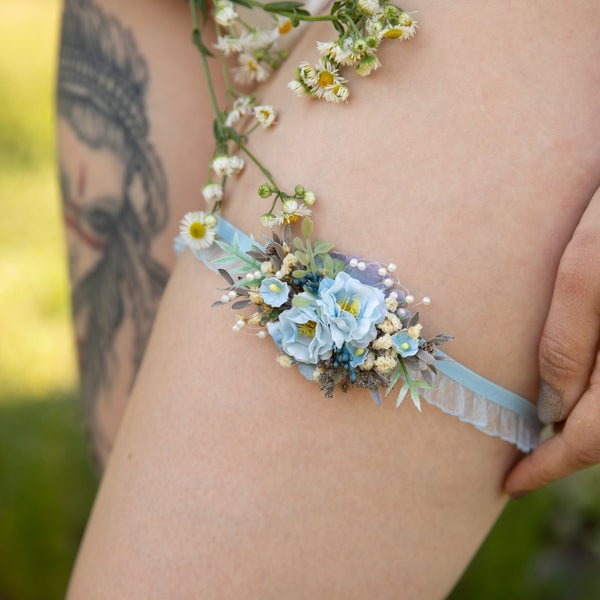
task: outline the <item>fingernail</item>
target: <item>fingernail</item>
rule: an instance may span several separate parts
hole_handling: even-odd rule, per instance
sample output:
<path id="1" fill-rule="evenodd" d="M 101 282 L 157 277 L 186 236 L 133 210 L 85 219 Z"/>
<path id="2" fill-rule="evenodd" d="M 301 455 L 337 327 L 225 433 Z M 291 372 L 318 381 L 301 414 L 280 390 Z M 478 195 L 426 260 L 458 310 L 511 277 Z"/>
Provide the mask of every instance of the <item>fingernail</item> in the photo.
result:
<path id="1" fill-rule="evenodd" d="M 518 491 L 510 494 L 510 496 L 511 498 L 516 500 L 522 498 L 526 496 L 530 493 L 530 491 L 522 490 L 523 491 Z"/>
<path id="2" fill-rule="evenodd" d="M 544 380 L 542 380 L 538 397 L 537 410 L 539 419 L 545 424 L 550 424 L 560 421 L 563 413 L 564 405 L 561 396 L 557 390 Z"/>

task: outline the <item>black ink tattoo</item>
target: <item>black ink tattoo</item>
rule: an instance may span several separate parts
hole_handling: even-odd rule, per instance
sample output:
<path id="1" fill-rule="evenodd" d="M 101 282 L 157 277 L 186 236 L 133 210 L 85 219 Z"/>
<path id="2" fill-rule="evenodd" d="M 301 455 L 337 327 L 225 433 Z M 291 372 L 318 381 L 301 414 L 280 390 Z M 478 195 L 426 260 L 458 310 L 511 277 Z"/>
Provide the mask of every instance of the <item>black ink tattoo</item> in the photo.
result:
<path id="1" fill-rule="evenodd" d="M 168 277 L 168 271 L 151 256 L 151 240 L 164 228 L 168 215 L 166 178 L 160 161 L 149 139 L 149 127 L 145 103 L 149 76 L 146 62 L 140 53 L 131 32 L 89 0 L 66 0 L 63 17 L 58 80 L 58 116 L 75 134 L 78 141 L 89 150 L 111 154 L 115 165 L 123 170 L 114 175 L 113 193 L 96 193 L 87 183 L 87 170 L 94 169 L 94 164 L 81 164 L 75 177 L 67 175 L 66 169 L 61 169 L 61 183 L 66 223 L 77 240 L 74 248 L 70 248 L 71 271 L 73 279 L 73 311 L 75 320 L 82 324 L 79 345 L 80 375 L 87 419 L 95 451 L 107 453 L 107 442 L 95 422 L 97 398 L 100 392 L 109 388 L 120 366 L 115 353 L 115 340 L 120 331 L 131 322 L 134 337 L 131 361 L 134 374 L 139 366 L 159 301 Z M 76 269 L 81 253 L 93 254 L 94 260 L 83 261 L 84 268 Z"/>

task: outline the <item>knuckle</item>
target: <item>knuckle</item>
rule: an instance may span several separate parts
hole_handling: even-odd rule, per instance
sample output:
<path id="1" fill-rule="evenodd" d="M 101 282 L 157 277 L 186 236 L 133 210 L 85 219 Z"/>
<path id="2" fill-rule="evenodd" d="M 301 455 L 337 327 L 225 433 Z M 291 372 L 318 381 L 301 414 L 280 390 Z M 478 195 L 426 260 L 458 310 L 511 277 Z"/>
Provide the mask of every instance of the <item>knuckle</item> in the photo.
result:
<path id="1" fill-rule="evenodd" d="M 571 455 L 576 463 L 583 466 L 591 466 L 600 462 L 600 440 L 597 440 L 590 445 L 580 442 L 582 441 L 574 440 L 566 441 Z"/>
<path id="2" fill-rule="evenodd" d="M 567 349 L 563 341 L 559 341 L 554 338 L 551 333 L 544 331 L 541 338 L 539 348 L 540 370 L 545 380 L 558 379 L 570 380 L 577 379 L 583 367 L 578 361 L 567 353 Z"/>
<path id="3" fill-rule="evenodd" d="M 600 462 L 600 431 L 596 431 L 588 425 L 578 420 L 576 426 L 568 426 L 564 432 L 563 441 L 567 452 L 576 464 L 584 467 L 594 465 Z"/>

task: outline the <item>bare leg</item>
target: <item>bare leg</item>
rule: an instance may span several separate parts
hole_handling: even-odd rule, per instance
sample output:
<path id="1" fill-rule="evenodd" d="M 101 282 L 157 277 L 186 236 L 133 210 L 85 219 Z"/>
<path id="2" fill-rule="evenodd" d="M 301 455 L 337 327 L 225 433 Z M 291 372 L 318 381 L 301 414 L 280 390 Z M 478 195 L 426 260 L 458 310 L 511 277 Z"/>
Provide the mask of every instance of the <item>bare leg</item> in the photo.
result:
<path id="1" fill-rule="evenodd" d="M 325 401 L 315 386 L 273 364 L 276 349 L 249 336 L 232 336 L 229 313 L 207 312 L 219 279 L 186 254 L 175 269 L 91 520 L 72 582 L 70 598 L 119 597 L 286 598 L 442 598 L 453 585 L 502 507 L 501 482 L 517 451 L 428 406 L 421 415 L 408 405 L 375 407 L 364 393 L 354 392 Z M 255 138 L 254 146 L 286 188 L 301 182 L 317 191 L 320 234 L 348 251 L 401 264 L 400 278 L 416 295 L 429 294 L 435 301 L 422 320 L 432 334 L 443 328 L 457 337 L 447 352 L 486 377 L 531 399 L 535 394 L 537 345 L 559 256 L 598 181 L 600 92 L 595 84 L 600 20 L 597 6 L 573 4 L 566 23 L 563 5 L 538 2 L 424 2 L 405 7 L 419 9 L 422 29 L 414 43 L 382 52 L 383 69 L 369 82 L 355 82 L 349 106 L 316 105 L 288 98 L 283 88 L 296 59 L 312 51 L 312 40 L 305 40 L 271 85 L 267 97 L 282 108 L 279 128 Z M 254 191 L 262 179 L 249 172 L 237 183 L 227 218 L 249 231 L 262 210 Z M 315 27 L 313 38 L 326 39 Z"/>

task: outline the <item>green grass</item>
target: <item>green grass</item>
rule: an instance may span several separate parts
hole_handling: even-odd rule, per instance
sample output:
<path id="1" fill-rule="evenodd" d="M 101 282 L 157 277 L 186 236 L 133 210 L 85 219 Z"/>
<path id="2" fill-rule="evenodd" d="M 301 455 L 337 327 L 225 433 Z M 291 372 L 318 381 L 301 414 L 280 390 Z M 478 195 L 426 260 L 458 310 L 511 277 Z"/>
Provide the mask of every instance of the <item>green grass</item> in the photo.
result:
<path id="1" fill-rule="evenodd" d="M 95 492 L 95 480 L 87 452 L 78 404 L 74 396 L 57 395 L 35 400 L 31 397 L 19 398 L 0 406 L 0 541 L 0 597 L 4 600 L 50 600 L 64 597 L 69 574 Z"/>

